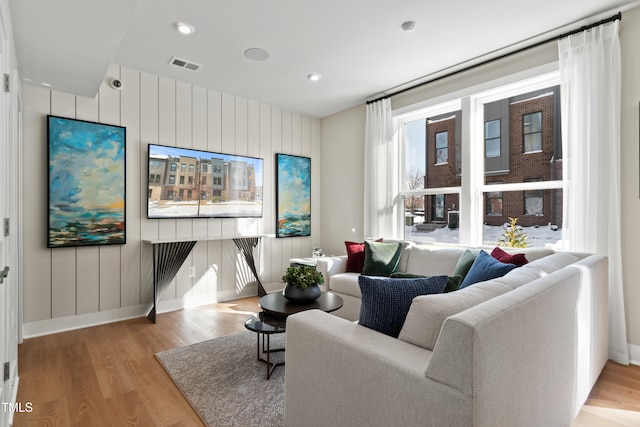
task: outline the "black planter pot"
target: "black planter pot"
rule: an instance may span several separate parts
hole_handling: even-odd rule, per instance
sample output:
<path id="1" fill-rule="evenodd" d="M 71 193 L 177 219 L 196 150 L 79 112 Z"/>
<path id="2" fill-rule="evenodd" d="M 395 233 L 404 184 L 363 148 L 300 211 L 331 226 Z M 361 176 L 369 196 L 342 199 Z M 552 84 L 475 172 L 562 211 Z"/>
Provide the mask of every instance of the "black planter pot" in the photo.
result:
<path id="1" fill-rule="evenodd" d="M 321 291 L 318 284 L 311 285 L 304 288 L 299 287 L 294 285 L 287 284 L 283 290 L 283 294 L 286 299 L 293 303 L 300 303 L 298 304 L 310 303 L 314 301 L 320 297 Z"/>

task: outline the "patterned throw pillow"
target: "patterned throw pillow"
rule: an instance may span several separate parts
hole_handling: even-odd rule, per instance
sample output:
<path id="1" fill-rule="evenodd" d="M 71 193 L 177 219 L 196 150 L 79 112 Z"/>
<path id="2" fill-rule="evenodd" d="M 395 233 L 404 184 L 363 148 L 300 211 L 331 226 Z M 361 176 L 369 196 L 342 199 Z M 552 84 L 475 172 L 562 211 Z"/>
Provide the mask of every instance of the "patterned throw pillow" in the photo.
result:
<path id="1" fill-rule="evenodd" d="M 447 276 L 436 276 L 425 278 L 409 278 L 397 279 L 377 277 L 359 276 L 359 284 L 362 296 L 359 324 L 390 336 L 397 338 L 401 330 L 414 298 L 420 295 L 441 293 L 447 284 Z"/>

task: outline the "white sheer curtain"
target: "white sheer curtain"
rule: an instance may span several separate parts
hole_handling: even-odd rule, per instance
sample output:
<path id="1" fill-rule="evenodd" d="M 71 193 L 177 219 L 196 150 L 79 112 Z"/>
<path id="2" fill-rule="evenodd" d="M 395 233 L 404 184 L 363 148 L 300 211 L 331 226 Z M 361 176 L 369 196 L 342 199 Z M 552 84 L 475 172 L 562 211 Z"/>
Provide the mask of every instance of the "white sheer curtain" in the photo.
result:
<path id="1" fill-rule="evenodd" d="M 619 20 L 560 40 L 558 45 L 561 77 L 561 87 L 564 185 L 563 191 L 564 237 L 567 249 L 607 255 L 609 260 L 609 358 L 623 364 L 630 363 L 626 335 L 621 254 L 620 161 L 621 58 L 618 32 Z"/>
<path id="2" fill-rule="evenodd" d="M 399 148 L 394 133 L 391 109 L 391 103 L 388 98 L 383 100 L 368 104 L 366 110 L 364 180 L 364 237 L 395 239 L 402 237 L 399 219 L 401 205 L 399 197 L 400 186 L 399 177 L 400 170 L 399 159 Z"/>

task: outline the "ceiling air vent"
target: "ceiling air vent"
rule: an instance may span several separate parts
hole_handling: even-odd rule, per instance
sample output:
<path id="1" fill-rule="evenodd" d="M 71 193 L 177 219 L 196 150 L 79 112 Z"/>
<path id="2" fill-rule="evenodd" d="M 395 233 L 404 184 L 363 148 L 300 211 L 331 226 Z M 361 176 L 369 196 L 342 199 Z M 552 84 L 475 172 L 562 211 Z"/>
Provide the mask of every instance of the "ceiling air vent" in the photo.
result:
<path id="1" fill-rule="evenodd" d="M 182 59 L 176 57 L 172 57 L 169 63 L 178 67 L 186 69 L 193 71 L 198 71 L 201 67 L 202 69 L 202 65 Z"/>

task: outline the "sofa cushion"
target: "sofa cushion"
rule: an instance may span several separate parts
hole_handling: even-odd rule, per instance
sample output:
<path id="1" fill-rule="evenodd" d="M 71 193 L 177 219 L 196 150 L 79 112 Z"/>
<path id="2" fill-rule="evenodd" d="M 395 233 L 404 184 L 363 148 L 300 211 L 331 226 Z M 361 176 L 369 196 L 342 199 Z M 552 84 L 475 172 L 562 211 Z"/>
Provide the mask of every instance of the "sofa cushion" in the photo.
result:
<path id="1" fill-rule="evenodd" d="M 482 250 L 476 258 L 460 286 L 461 289 L 465 288 L 476 283 L 489 280 L 503 276 L 516 267 L 514 264 L 508 264 L 500 262 Z"/>
<path id="2" fill-rule="evenodd" d="M 514 253 L 516 252 L 524 254 L 529 262 L 529 263 L 533 261 L 547 256 L 556 252 L 552 249 L 544 247 L 534 247 L 532 248 L 517 249 L 507 248 L 502 248 L 508 253 Z"/>
<path id="3" fill-rule="evenodd" d="M 492 282 L 504 284 L 514 289 L 538 279 L 542 277 L 542 274 L 538 271 L 534 269 L 524 268 L 515 268 L 502 277 L 493 279 Z"/>
<path id="4" fill-rule="evenodd" d="M 463 281 L 476 258 L 481 250 L 471 250 L 467 249 L 462 253 L 457 262 L 452 275 L 456 276 L 460 276 Z"/>
<path id="5" fill-rule="evenodd" d="M 447 317 L 459 313 L 494 297 L 512 290 L 510 286 L 500 283 L 489 281 L 465 288 L 455 292 L 432 295 L 418 296 L 413 300 L 399 335 L 399 339 L 430 350 L 435 347 L 442 325 Z"/>
<path id="6" fill-rule="evenodd" d="M 544 275 L 546 275 L 579 261 L 579 258 L 572 254 L 564 252 L 557 252 L 529 263 L 522 268 L 530 268 L 535 269 Z"/>
<path id="7" fill-rule="evenodd" d="M 359 323 L 361 325 L 393 337 L 397 337 L 403 325 L 413 299 L 417 296 L 430 294 L 441 293 L 446 286 L 447 276 L 437 276 L 426 278 L 411 278 L 397 279 L 376 277 L 360 276 L 359 281 L 362 296 Z"/>
<path id="8" fill-rule="evenodd" d="M 397 271 L 398 265 L 402 250 L 402 243 L 377 242 L 365 241 L 365 260 L 362 274 L 372 276 L 390 276 L 393 272 Z"/>
<path id="9" fill-rule="evenodd" d="M 464 251 L 460 249 L 447 248 L 443 249 L 434 249 L 424 246 L 416 245 L 407 248 L 408 258 L 405 272 L 415 274 L 426 276 L 448 275 L 452 275 L 455 268 L 460 257 Z"/>
<path id="10" fill-rule="evenodd" d="M 332 276 L 330 284 L 331 291 L 340 293 L 360 298 L 361 296 L 360 288 L 358 283 L 358 279 L 361 275 L 357 273 L 340 273 Z"/>
<path id="11" fill-rule="evenodd" d="M 518 268 L 528 263 L 526 256 L 522 253 L 514 253 L 512 254 L 505 251 L 499 247 L 495 247 L 491 252 L 491 256 L 497 260 L 504 263 L 515 264 Z"/>

